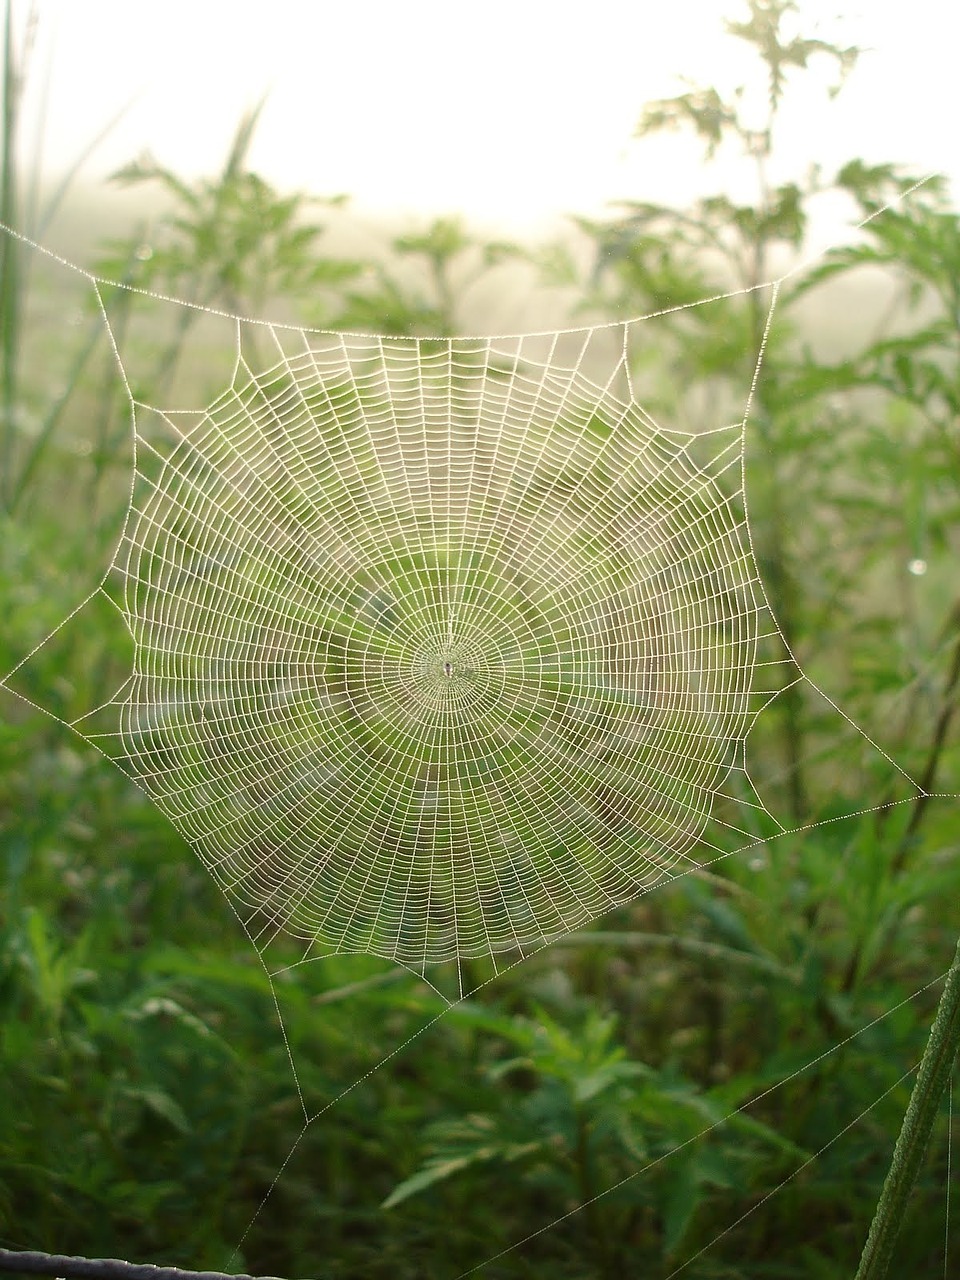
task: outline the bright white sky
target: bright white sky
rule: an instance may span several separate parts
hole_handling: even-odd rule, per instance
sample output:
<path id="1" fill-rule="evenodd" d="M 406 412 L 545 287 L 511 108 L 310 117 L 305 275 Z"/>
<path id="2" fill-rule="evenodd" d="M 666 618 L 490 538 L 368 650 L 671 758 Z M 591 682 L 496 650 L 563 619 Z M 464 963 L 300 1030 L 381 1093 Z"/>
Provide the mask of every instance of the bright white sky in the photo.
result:
<path id="1" fill-rule="evenodd" d="M 37 119 L 43 81 L 50 79 L 42 162 L 50 173 L 64 168 L 126 103 L 132 104 L 83 171 L 94 182 L 145 150 L 187 177 L 215 172 L 243 110 L 270 91 L 251 156 L 253 166 L 283 189 L 302 188 L 317 194 L 350 193 L 360 210 L 421 220 L 438 213 L 458 212 L 476 225 L 530 233 L 570 212 L 596 213 L 615 198 L 683 198 L 704 189 L 699 153 L 693 147 L 630 144 L 631 132 L 645 100 L 679 92 L 678 73 L 708 84 L 734 84 L 747 74 L 736 43 L 722 34 L 722 18 L 738 14 L 737 0 L 211 0 L 35 0 L 40 24 L 30 77 L 29 117 Z M 955 123 L 960 7 L 951 0 L 859 0 L 837 21 L 838 1 L 800 0 L 805 30 L 872 47 L 837 104 L 817 94 L 795 102 L 781 137 L 791 170 L 814 159 L 828 167 L 857 155 L 960 175 Z M 30 0 L 18 0 L 22 18 Z"/>

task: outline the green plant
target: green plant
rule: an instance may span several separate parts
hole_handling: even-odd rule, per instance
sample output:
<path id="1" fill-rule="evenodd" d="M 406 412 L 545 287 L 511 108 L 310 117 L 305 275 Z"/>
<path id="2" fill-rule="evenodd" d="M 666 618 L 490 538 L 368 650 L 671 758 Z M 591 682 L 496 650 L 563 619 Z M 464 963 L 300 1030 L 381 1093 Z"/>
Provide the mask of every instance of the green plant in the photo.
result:
<path id="1" fill-rule="evenodd" d="M 183 302 L 177 324 L 149 380 L 153 395 L 162 394 L 172 381 L 186 338 L 206 308 L 217 308 L 238 316 L 262 317 L 270 302 L 278 298 L 296 302 L 336 292 L 357 275 L 361 264 L 345 259 L 319 256 L 316 246 L 325 228 L 303 216 L 311 205 L 343 206 L 345 198 L 310 199 L 301 193 L 282 196 L 248 166 L 247 158 L 263 102 L 241 119 L 218 178 L 190 184 L 148 155 L 116 172 L 114 180 L 126 186 L 157 184 L 173 204 L 135 245 L 125 240 L 99 261 L 97 271 L 107 279 L 122 279 L 133 248 L 136 269 L 129 281 L 139 288 L 161 291 Z M 249 355 L 255 359 L 252 336 L 244 330 Z"/>
<path id="2" fill-rule="evenodd" d="M 391 240 L 392 261 L 368 264 L 355 287 L 345 291 L 343 310 L 336 317 L 337 326 L 348 331 L 356 330 L 395 335 L 450 336 L 462 330 L 457 318 L 459 302 L 490 269 L 523 256 L 519 248 L 508 242 L 493 242 L 480 245 L 468 233 L 459 219 L 438 217 L 422 233 L 408 233 Z M 408 279 L 407 263 L 426 268 L 426 278 L 422 285 Z"/>
<path id="3" fill-rule="evenodd" d="M 659 414 L 678 415 L 676 385 L 709 390 L 700 403 L 730 405 L 731 417 L 740 411 L 762 344 L 765 356 L 750 410 L 751 430 L 767 465 L 750 490 L 757 531 L 756 549 L 787 656 L 801 650 L 797 569 L 788 550 L 789 528 L 796 511 L 785 500 L 792 460 L 781 447 L 792 436 L 795 402 L 791 389 L 789 348 L 793 335 L 789 297 L 781 300 L 772 331 L 765 333 L 770 302 L 767 285 L 779 266 L 800 250 L 807 229 L 807 202 L 824 188 L 818 171 L 773 186 L 769 175 L 777 144 L 777 128 L 790 73 L 806 71 L 818 59 L 836 64 L 840 75 L 835 94 L 861 51 L 791 31 L 798 9 L 793 0 L 748 0 L 745 20 L 724 22 L 727 33 L 751 46 L 763 66 L 766 106 L 762 113 L 751 107 L 742 87 L 726 99 L 714 88 L 698 88 L 645 106 L 636 133 L 640 139 L 662 131 L 691 130 L 704 147 L 708 161 L 721 149 L 730 158 L 745 158 L 754 170 L 755 199 L 739 202 L 722 193 L 701 198 L 687 211 L 651 202 L 624 202 L 625 215 L 608 222 L 577 220 L 597 247 L 590 304 L 619 315 L 664 309 L 660 329 L 666 333 L 655 368 L 639 371 L 642 398 Z M 777 707 L 792 816 L 799 823 L 809 814 L 802 694 L 788 674 Z M 714 296 L 711 305 L 673 311 Z"/>
<path id="4" fill-rule="evenodd" d="M 716 1189 L 744 1191 L 759 1163 L 772 1152 L 804 1154 L 768 1126 L 741 1114 L 718 1137 L 712 1133 L 727 1116 L 729 1099 L 698 1089 L 670 1063 L 658 1070 L 631 1058 L 615 1036 L 617 1018 L 591 1009 L 575 1023 L 557 1021 L 542 1007 L 534 1006 L 528 1017 L 505 1018 L 466 1006 L 450 1015 L 459 1024 L 478 1026 L 501 1042 L 503 1048 L 485 1068 L 490 1109 L 436 1122 L 425 1134 L 426 1156 L 420 1168 L 397 1186 L 383 1204 L 388 1210 L 448 1179 L 493 1166 L 490 1176 L 501 1177 L 514 1165 L 513 1183 L 524 1183 L 559 1204 L 577 1204 L 583 1211 L 597 1275 L 620 1276 L 625 1266 L 675 1259 L 700 1205 Z M 605 1193 L 622 1178 L 620 1194 L 607 1198 Z M 635 1181 L 637 1172 L 649 1170 L 660 1176 Z"/>

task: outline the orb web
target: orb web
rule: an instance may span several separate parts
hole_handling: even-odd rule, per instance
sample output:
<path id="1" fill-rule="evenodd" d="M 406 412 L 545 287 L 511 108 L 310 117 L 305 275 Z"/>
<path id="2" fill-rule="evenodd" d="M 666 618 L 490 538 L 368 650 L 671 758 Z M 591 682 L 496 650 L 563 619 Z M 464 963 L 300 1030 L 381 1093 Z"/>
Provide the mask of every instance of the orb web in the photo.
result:
<path id="1" fill-rule="evenodd" d="M 368 952 L 414 966 L 537 946 L 651 887 L 692 856 L 759 703 L 753 679 L 764 608 L 746 532 L 741 486 L 742 424 L 698 437 L 661 428 L 632 400 L 623 356 L 603 384 L 588 374 L 584 358 L 594 332 L 519 339 L 396 340 L 296 333 L 296 342 L 271 330 L 280 358 L 258 371 L 239 358 L 232 384 L 199 414 L 137 410 L 138 463 L 130 517 L 116 565 L 125 582 L 122 605 L 135 645 L 134 672 L 120 707 L 123 763 L 196 850 L 261 949 L 281 935 L 303 940 L 305 958 L 335 951 Z"/>

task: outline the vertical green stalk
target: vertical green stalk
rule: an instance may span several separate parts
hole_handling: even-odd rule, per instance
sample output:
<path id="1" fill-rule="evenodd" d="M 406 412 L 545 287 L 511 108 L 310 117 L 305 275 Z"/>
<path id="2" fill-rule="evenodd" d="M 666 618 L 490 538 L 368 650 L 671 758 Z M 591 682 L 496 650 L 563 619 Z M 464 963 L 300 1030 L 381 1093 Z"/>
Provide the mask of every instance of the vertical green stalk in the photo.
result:
<path id="1" fill-rule="evenodd" d="M 937 774 L 952 719 L 957 709 L 957 695 L 960 688 L 960 626 L 957 635 L 927 758 L 924 768 L 919 780 L 920 794 L 914 803 L 910 819 L 892 863 L 892 874 L 899 874 L 903 869 L 915 843 L 917 834 L 936 784 Z M 960 623 L 960 609 L 954 609 L 954 615 Z"/>
<path id="2" fill-rule="evenodd" d="M 747 152 L 754 156 L 759 196 L 755 229 L 748 250 L 752 249 L 752 261 L 748 274 L 752 337 L 752 356 L 758 358 L 767 322 L 767 302 L 757 287 L 769 279 L 769 251 L 774 237 L 769 229 L 773 204 L 768 168 L 773 152 L 782 88 L 779 76 L 779 63 L 768 59 L 768 109 L 763 128 L 758 132 L 740 130 Z M 776 419 L 776 405 L 771 404 L 768 390 L 769 380 L 762 367 L 756 390 L 757 405 L 760 410 L 760 437 L 774 460 L 770 486 L 769 554 L 771 565 L 772 603 L 782 642 L 784 659 L 794 662 L 797 608 L 785 542 L 786 519 L 780 494 L 786 489 L 777 462 L 779 455 L 770 437 L 772 425 Z M 791 814 L 798 826 L 806 818 L 807 804 L 803 759 L 802 694 L 788 665 L 784 670 L 784 685 L 779 699 L 783 717 L 782 725 Z"/>
<path id="3" fill-rule="evenodd" d="M 20 323 L 19 302 L 19 245 L 13 235 L 0 234 L 0 374 L 0 414 L 0 504 L 5 505 L 11 478 L 17 389 L 17 359 Z M 2 84 L 2 158 L 0 162 L 0 219 L 8 227 L 15 228 L 17 223 L 16 134 L 19 83 L 13 40 L 12 0 L 6 0 L 4 18 L 4 42 Z"/>
<path id="4" fill-rule="evenodd" d="M 797 632 L 797 602 L 785 544 L 786 517 L 781 496 L 787 485 L 775 463 L 768 488 L 769 514 L 767 522 L 767 543 L 764 549 L 768 560 L 766 579 L 772 608 L 780 635 L 781 656 L 792 664 L 785 669 L 780 697 L 782 742 L 791 815 L 798 825 L 803 824 L 808 810 L 807 789 L 803 759 L 804 751 L 803 706 L 801 689 L 795 678 L 793 667 Z M 761 382 L 757 397 L 761 410 L 757 423 L 758 439 L 776 456 L 769 426 L 776 412 L 765 404 L 764 387 Z"/>
<path id="5" fill-rule="evenodd" d="M 614 1275 L 609 1246 L 610 1242 L 597 1208 L 594 1181 L 592 1174 L 589 1146 L 589 1130 L 587 1118 L 581 1106 L 576 1105 L 576 1163 L 578 1187 L 588 1229 L 593 1241 L 593 1250 L 599 1275 L 607 1280 Z"/>
<path id="6" fill-rule="evenodd" d="M 960 940 L 948 974 L 894 1152 L 856 1275 L 855 1280 L 882 1280 L 886 1276 L 910 1194 L 924 1158 L 935 1118 L 955 1066 L 960 1045 Z"/>

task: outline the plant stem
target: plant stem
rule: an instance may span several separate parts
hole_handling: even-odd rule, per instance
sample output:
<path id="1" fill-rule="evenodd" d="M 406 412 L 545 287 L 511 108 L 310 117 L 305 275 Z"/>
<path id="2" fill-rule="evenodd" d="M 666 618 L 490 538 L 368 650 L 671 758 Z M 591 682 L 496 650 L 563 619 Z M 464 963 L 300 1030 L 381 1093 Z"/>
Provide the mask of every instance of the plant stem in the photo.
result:
<path id="1" fill-rule="evenodd" d="M 588 1228 L 594 1242 L 594 1250 L 600 1276 L 607 1280 L 613 1276 L 608 1237 L 598 1212 L 590 1159 L 588 1122 L 583 1112 L 578 1108 L 576 1120 L 577 1141 L 576 1152 L 577 1177 L 581 1202 Z"/>
<path id="2" fill-rule="evenodd" d="M 902 871 L 916 840 L 916 836 L 930 799 L 930 794 L 936 784 L 936 777 L 951 721 L 956 709 L 956 698 L 960 680 L 960 629 L 957 637 L 928 756 L 919 784 L 921 791 L 914 804 L 910 819 L 892 863 L 892 872 L 895 876 Z"/>
<path id="3" fill-rule="evenodd" d="M 886 1276 L 909 1197 L 923 1161 L 937 1111 L 956 1063 L 960 1041 L 960 940 L 947 977 L 912 1093 L 856 1275 L 855 1280 L 882 1280 Z"/>

